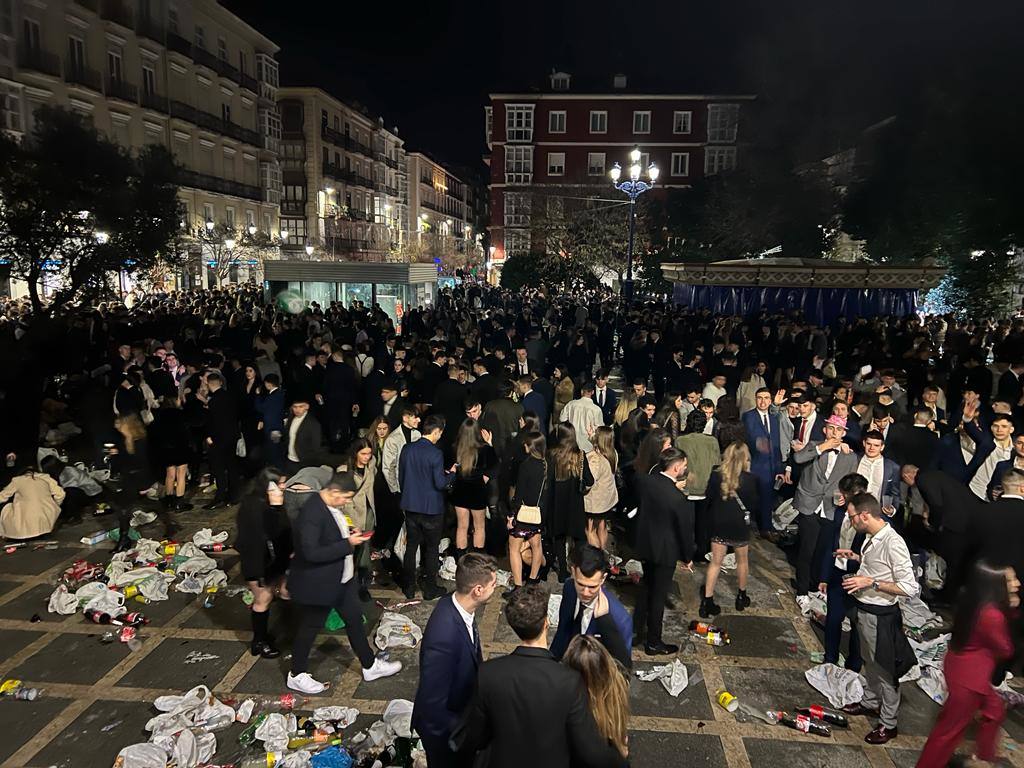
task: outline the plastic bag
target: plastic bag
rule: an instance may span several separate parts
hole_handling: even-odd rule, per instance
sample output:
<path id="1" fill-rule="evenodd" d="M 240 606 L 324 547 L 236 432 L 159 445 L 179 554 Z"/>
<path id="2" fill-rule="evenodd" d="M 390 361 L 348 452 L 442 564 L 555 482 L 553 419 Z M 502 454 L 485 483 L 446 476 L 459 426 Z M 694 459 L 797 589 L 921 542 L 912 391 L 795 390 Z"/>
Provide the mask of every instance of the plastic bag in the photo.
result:
<path id="1" fill-rule="evenodd" d="M 787 499 L 778 505 L 772 514 L 772 523 L 774 528 L 779 531 L 785 531 L 798 517 L 800 513 L 794 506 L 791 499 Z"/>
<path id="2" fill-rule="evenodd" d="M 90 599 L 83 607 L 83 611 L 96 610 L 108 614 L 113 617 L 119 616 L 127 611 L 124 606 L 125 597 L 124 594 L 105 588 L 103 593 L 98 594 Z"/>
<path id="3" fill-rule="evenodd" d="M 558 626 L 560 609 L 563 595 L 559 594 L 551 594 L 549 597 L 547 612 L 550 627 L 554 628 Z"/>
<path id="4" fill-rule="evenodd" d="M 635 674 L 641 681 L 649 681 L 658 680 L 669 694 L 674 697 L 678 697 L 687 687 L 689 683 L 688 670 L 680 660 L 676 659 L 668 664 L 655 666 L 648 670 L 637 670 Z"/>
<path id="5" fill-rule="evenodd" d="M 219 543 L 223 543 L 227 541 L 229 535 L 226 530 L 214 535 L 211 528 L 203 528 L 194 534 L 193 539 L 193 544 L 198 547 L 209 546 Z"/>
<path id="6" fill-rule="evenodd" d="M 216 736 L 212 733 L 204 733 L 196 734 L 185 728 L 177 737 L 171 757 L 177 768 L 195 768 L 201 764 L 207 764 L 216 751 Z"/>
<path id="7" fill-rule="evenodd" d="M 943 670 L 937 667 L 928 666 L 922 668 L 922 673 L 920 678 L 916 682 L 919 687 L 934 701 L 940 705 L 944 704 L 948 696 L 948 690 Z"/>
<path id="8" fill-rule="evenodd" d="M 933 552 L 929 552 L 925 567 L 925 581 L 928 587 L 934 590 L 940 589 L 944 586 L 947 574 L 947 565 L 945 560 L 940 556 Z"/>
<path id="9" fill-rule="evenodd" d="M 135 510 L 132 514 L 129 524 L 131 528 L 138 528 L 153 522 L 157 519 L 157 513 L 152 511 Z"/>
<path id="10" fill-rule="evenodd" d="M 919 664 L 923 667 L 932 667 L 938 669 L 942 669 L 945 656 L 947 652 L 951 634 L 946 633 L 930 640 L 920 642 L 912 638 L 907 638 L 914 651 Z"/>
<path id="11" fill-rule="evenodd" d="M 382 717 L 384 721 L 393 732 L 399 737 L 410 738 L 412 734 L 411 720 L 413 711 L 413 703 L 407 700 L 401 699 L 395 699 L 390 701 L 386 707 Z"/>
<path id="12" fill-rule="evenodd" d="M 914 597 L 902 597 L 898 598 L 902 616 L 903 626 L 920 632 L 930 628 L 942 627 L 942 621 L 940 617 L 931 611 L 919 596 Z"/>
<path id="13" fill-rule="evenodd" d="M 411 647 L 416 647 L 422 639 L 422 630 L 413 622 L 401 614 L 385 610 L 381 616 L 375 636 L 375 643 L 380 650 L 385 650 L 390 648 Z"/>
<path id="14" fill-rule="evenodd" d="M 285 750 L 289 739 L 289 734 L 287 718 L 282 713 L 270 713 L 255 731 L 255 737 L 264 743 L 264 749 L 268 752 Z"/>
<path id="15" fill-rule="evenodd" d="M 154 743 L 138 743 L 123 748 L 118 754 L 115 764 L 116 768 L 166 768 L 168 761 L 168 754 L 164 749 Z"/>
<path id="16" fill-rule="evenodd" d="M 69 592 L 67 588 L 64 584 L 59 584 L 50 597 L 48 605 L 48 612 L 63 615 L 70 615 L 77 612 L 79 603 L 77 597 Z"/>
<path id="17" fill-rule="evenodd" d="M 725 571 L 731 571 L 736 569 L 736 558 L 734 553 L 727 553 L 723 559 L 721 566 L 721 569 Z M 711 553 L 706 553 L 705 558 L 706 562 L 711 562 L 712 558 Z"/>
<path id="18" fill-rule="evenodd" d="M 404 524 L 400 530 L 393 548 L 393 552 L 397 560 L 404 561 L 405 554 L 407 546 L 407 531 Z M 418 549 L 414 556 L 417 568 L 420 563 L 420 553 Z"/>
<path id="19" fill-rule="evenodd" d="M 496 573 L 497 586 L 504 588 L 509 588 L 512 584 L 512 576 L 511 572 L 499 569 L 498 569 Z"/>
<path id="20" fill-rule="evenodd" d="M 351 768 L 353 761 L 351 756 L 346 752 L 335 745 L 329 747 L 314 754 L 310 761 L 312 768 Z"/>
<path id="21" fill-rule="evenodd" d="M 181 563 L 176 570 L 178 573 L 198 575 L 205 574 L 217 569 L 217 562 L 204 553 L 200 552 L 193 554 L 185 554 L 185 548 L 195 545 L 186 544 L 180 549 L 180 554 L 188 559 Z"/>
<path id="22" fill-rule="evenodd" d="M 337 724 L 338 729 L 344 729 L 351 725 L 359 715 L 359 710 L 354 708 L 338 706 L 323 706 L 315 709 L 311 718 L 316 722 L 324 722 L 329 721 Z"/>
<path id="23" fill-rule="evenodd" d="M 442 580 L 449 581 L 454 581 L 456 576 L 456 571 L 457 565 L 453 556 L 443 557 L 442 563 L 437 574 Z"/>
<path id="24" fill-rule="evenodd" d="M 828 698 L 831 705 L 837 709 L 851 704 L 858 703 L 863 699 L 864 693 L 863 681 L 856 672 L 829 663 L 815 666 L 805 672 L 805 678 L 810 685 Z"/>
<path id="25" fill-rule="evenodd" d="M 163 575 L 155 575 L 143 580 L 136 585 L 141 595 L 152 602 L 166 601 L 169 597 L 169 585 L 172 580 L 167 578 Z"/>

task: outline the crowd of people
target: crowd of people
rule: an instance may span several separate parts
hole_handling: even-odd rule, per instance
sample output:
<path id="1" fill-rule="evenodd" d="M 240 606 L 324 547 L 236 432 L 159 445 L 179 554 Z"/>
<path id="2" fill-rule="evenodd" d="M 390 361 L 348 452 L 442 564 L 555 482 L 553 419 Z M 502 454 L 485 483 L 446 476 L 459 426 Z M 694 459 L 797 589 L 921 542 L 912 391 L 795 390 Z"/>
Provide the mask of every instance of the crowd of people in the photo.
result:
<path id="1" fill-rule="evenodd" d="M 392 578 L 409 599 L 439 600 L 425 631 L 414 721 L 433 766 L 460 765 L 489 749 L 488 766 L 519 763 L 621 765 L 628 761 L 626 678 L 634 646 L 650 656 L 677 654 L 680 645 L 664 635 L 664 614 L 678 573 L 703 573 L 699 617 L 718 616 L 722 565 L 731 551 L 736 561 L 735 611 L 749 608 L 750 540 L 779 541 L 779 515 L 795 521 L 794 569 L 797 606 L 808 614 L 813 592 L 827 596 L 825 661 L 838 663 L 844 618 L 852 624 L 845 664 L 866 677 L 865 699 L 848 712 L 877 718 L 865 741 L 883 745 L 897 736 L 901 678 L 914 659 L 903 632 L 899 599 L 919 597 L 929 559 L 945 562 L 945 587 L 922 592 L 930 604 L 955 608 L 946 672 L 949 698 L 919 766 L 945 766 L 970 720 L 980 712 L 977 757 L 992 762 L 1003 709 L 992 688 L 1019 659 L 1018 574 L 1024 564 L 1024 319 L 974 322 L 945 317 L 844 318 L 822 326 L 793 315 L 721 317 L 658 303 L 623 305 L 605 291 L 553 296 L 542 288 L 516 293 L 462 284 L 394 321 L 377 306 L 312 303 L 296 315 L 249 288 L 166 294 L 78 309 L 44 322 L 12 302 L 3 307 L 0 346 L 24 362 L 0 390 L 9 481 L 0 493 L 0 534 L 15 539 L 45 535 L 60 521 L 109 511 L 120 519 L 118 550 L 129 547 L 128 517 L 139 505 L 155 505 L 168 538 L 182 519 L 239 503 L 236 547 L 254 598 L 252 654 L 272 658 L 282 652 L 266 629 L 273 599 L 284 596 L 300 607 L 287 685 L 309 695 L 326 689 L 307 672 L 311 643 L 332 608 L 340 614 L 366 681 L 398 673 L 400 663 L 372 653 L 360 617 L 376 583 Z M 503 611 L 523 645 L 508 657 L 483 662 L 475 614 L 495 592 L 497 561 L 507 557 L 512 578 Z M 98 482 L 71 459 L 37 454 L 47 430 L 69 417 L 81 428 L 80 453 L 85 465 L 110 467 L 114 482 Z M 607 583 L 613 556 L 641 561 L 644 575 L 632 615 Z M 548 648 L 548 576 L 563 586 L 560 621 Z M 443 537 L 457 565 L 453 595 L 437 581 Z M 211 483 L 216 492 L 199 506 L 193 490 Z"/>

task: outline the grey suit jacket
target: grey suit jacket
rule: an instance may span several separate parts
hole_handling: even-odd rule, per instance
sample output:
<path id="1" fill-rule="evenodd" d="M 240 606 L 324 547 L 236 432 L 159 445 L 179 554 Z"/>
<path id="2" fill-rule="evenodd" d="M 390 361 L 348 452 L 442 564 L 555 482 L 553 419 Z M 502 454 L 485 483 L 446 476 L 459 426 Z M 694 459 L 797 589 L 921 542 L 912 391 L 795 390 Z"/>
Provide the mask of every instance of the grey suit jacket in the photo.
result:
<path id="1" fill-rule="evenodd" d="M 854 452 L 838 454 L 833 469 L 827 480 L 825 476 L 828 459 L 827 455 L 817 455 L 817 447 L 820 443 L 809 443 L 802 450 L 795 453 L 793 458 L 799 463 L 810 462 L 804 466 L 793 500 L 793 506 L 803 515 L 813 515 L 820 504 L 824 502 L 826 510 L 831 518 L 832 496 L 837 490 L 840 479 L 846 475 L 857 471 L 859 465 L 860 457 Z"/>
<path id="2" fill-rule="evenodd" d="M 794 426 L 785 409 L 772 404 L 768 410 L 772 413 L 777 414 L 779 421 L 779 430 L 781 454 L 783 465 L 787 465 L 790 463 L 792 447 L 791 443 L 794 438 Z"/>

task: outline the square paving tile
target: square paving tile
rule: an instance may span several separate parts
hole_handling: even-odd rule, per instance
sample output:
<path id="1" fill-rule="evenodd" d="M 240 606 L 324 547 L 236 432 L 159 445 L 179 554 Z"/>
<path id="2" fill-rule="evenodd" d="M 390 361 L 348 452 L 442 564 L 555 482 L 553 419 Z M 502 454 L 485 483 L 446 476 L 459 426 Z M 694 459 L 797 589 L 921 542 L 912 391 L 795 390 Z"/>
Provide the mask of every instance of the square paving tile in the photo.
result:
<path id="1" fill-rule="evenodd" d="M 15 630 L 0 630 L 0 659 L 7 659 L 19 652 L 32 642 L 39 638 L 44 633 L 40 632 Z"/>
<path id="2" fill-rule="evenodd" d="M 54 590 L 53 586 L 44 584 L 33 587 L 17 597 L 0 606 L 0 618 L 30 621 L 34 615 L 38 615 L 42 622 L 51 624 L 65 621 L 67 617 L 60 614 L 47 612 L 49 599 Z"/>
<path id="3" fill-rule="evenodd" d="M 743 701 L 760 710 L 786 710 L 813 703 L 822 703 L 822 696 L 807 683 L 802 670 L 779 670 L 744 667 L 723 667 L 721 671 L 726 689 Z M 737 719 L 748 720 L 748 716 L 738 713 Z"/>
<path id="4" fill-rule="evenodd" d="M 778 609 L 780 605 L 776 591 L 777 587 L 771 582 L 759 576 L 755 573 L 751 573 L 748 578 L 747 593 L 753 604 L 746 610 L 755 611 L 762 609 Z M 716 600 L 726 614 L 735 612 L 735 600 L 738 588 L 737 576 L 735 571 L 722 571 L 716 586 Z"/>
<path id="5" fill-rule="evenodd" d="M 163 626 L 195 601 L 196 595 L 179 593 L 174 591 L 169 591 L 167 600 L 142 603 L 132 599 L 128 600 L 125 604 L 128 611 L 137 611 L 143 613 L 149 620 L 152 626 Z"/>
<path id="6" fill-rule="evenodd" d="M 73 722 L 30 761 L 32 765 L 51 766 L 58 768 L 75 768 L 79 766 L 105 766 L 112 765 L 119 751 L 125 746 L 147 740 L 148 736 L 144 729 L 145 723 L 157 712 L 146 704 L 137 702 L 120 702 L 100 700 L 93 703 Z"/>
<path id="7" fill-rule="evenodd" d="M 14 588 L 20 586 L 22 582 L 9 580 L 0 580 L 0 598 L 1 598 Z"/>
<path id="8" fill-rule="evenodd" d="M 419 648 L 409 649 L 394 649 L 390 652 L 392 660 L 402 661 L 403 667 L 398 674 L 370 682 L 360 681 L 353 695 L 357 698 L 388 701 L 395 698 L 412 699 L 418 686 L 419 674 Z"/>
<path id="9" fill-rule="evenodd" d="M 334 684 L 340 679 L 347 666 L 352 663 L 354 657 L 343 630 L 338 637 L 320 635 L 311 653 L 308 672 L 316 679 Z M 260 659 L 256 663 L 235 687 L 236 691 L 247 693 L 277 693 L 286 691 L 286 677 L 290 667 L 290 637 L 288 643 L 281 646 L 284 651 L 279 659 L 271 660 Z"/>
<path id="10" fill-rule="evenodd" d="M 1024 711 L 1016 710 L 1006 712 L 1006 717 L 1003 724 L 1003 727 L 1012 739 L 1018 742 L 1024 743 Z"/>
<path id="11" fill-rule="evenodd" d="M 785 766 L 795 768 L 868 768 L 871 764 L 863 749 L 853 746 L 811 742 L 805 739 L 768 739 L 744 738 L 743 741 L 752 766 Z"/>
<path id="12" fill-rule="evenodd" d="M 926 737 L 931 731 L 940 711 L 940 706 L 933 701 L 916 683 L 903 683 L 900 688 L 902 698 L 898 718 L 898 729 L 901 734 Z"/>
<path id="13" fill-rule="evenodd" d="M 726 765 L 725 753 L 720 739 L 716 736 L 644 731 L 629 731 L 629 756 L 630 764 L 639 768 L 653 766 L 697 766 L 709 768 L 721 768 Z"/>
<path id="14" fill-rule="evenodd" d="M 0 573 L 10 573 L 22 575 L 38 575 L 51 568 L 62 563 L 69 565 L 74 559 L 88 558 L 92 552 L 84 549 L 74 550 L 64 547 L 54 550 L 33 550 L 27 547 L 9 555 L 0 555 Z M 109 551 L 96 552 L 96 563 L 101 559 L 105 562 L 109 561 Z"/>
<path id="15" fill-rule="evenodd" d="M 919 750 L 886 748 L 886 751 L 897 768 L 915 768 L 918 759 L 920 755 Z"/>
<path id="16" fill-rule="evenodd" d="M 34 736 L 42 725 L 56 717 L 72 700 L 48 697 L 44 695 L 34 701 L 14 701 L 5 699 L 0 702 L 0 730 L 3 734 L 0 744 L 0 761 L 5 761 Z"/>
<path id="17" fill-rule="evenodd" d="M 103 632 L 98 630 L 94 635 L 68 634 L 57 637 L 10 673 L 10 677 L 40 682 L 58 682 L 90 685 L 94 684 L 130 653 L 126 645 L 120 642 L 104 643 L 99 639 Z"/>
<path id="18" fill-rule="evenodd" d="M 224 676 L 244 652 L 248 653 L 248 644 L 230 641 L 188 640 L 165 638 L 146 658 L 142 663 L 136 666 L 117 682 L 118 686 L 179 689 L 183 691 L 202 683 L 212 689 Z M 207 656 L 215 656 L 211 659 L 202 658 Z"/>
<path id="19" fill-rule="evenodd" d="M 786 619 L 737 614 L 729 615 L 722 614 L 715 619 L 714 623 L 727 631 L 732 644 L 715 648 L 716 655 L 733 656 L 744 656 L 774 658 L 805 658 L 806 652 L 791 621 Z"/>
<path id="20" fill-rule="evenodd" d="M 689 677 L 689 685 L 678 697 L 672 697 L 665 689 L 660 680 L 645 682 L 636 677 L 635 672 L 649 669 L 660 664 L 646 662 L 636 662 L 630 681 L 630 703 L 631 713 L 636 716 L 647 716 L 692 719 L 713 719 L 713 712 L 700 667 L 697 663 L 684 660 Z"/>

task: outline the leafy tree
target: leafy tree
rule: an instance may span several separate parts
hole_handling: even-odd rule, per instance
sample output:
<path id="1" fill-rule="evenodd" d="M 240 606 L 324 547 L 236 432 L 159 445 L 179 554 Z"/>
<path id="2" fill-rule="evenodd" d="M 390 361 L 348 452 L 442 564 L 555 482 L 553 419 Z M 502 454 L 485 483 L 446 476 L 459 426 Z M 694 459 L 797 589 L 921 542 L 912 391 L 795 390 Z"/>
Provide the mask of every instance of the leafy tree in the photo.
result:
<path id="1" fill-rule="evenodd" d="M 147 272 L 160 260 L 179 264 L 184 253 L 177 246 L 181 214 L 177 199 L 176 168 L 170 154 L 164 148 L 149 146 L 134 157 L 67 110 L 45 107 L 37 111 L 34 131 L 20 143 L 7 136 L 0 137 L 0 257 L 9 263 L 12 277 L 26 281 L 34 313 L 54 314 L 72 302 L 83 301 L 114 292 L 119 271 L 134 275 Z M 44 276 L 56 287 L 45 306 L 40 290 Z"/>
<path id="2" fill-rule="evenodd" d="M 237 230 L 224 224 L 216 224 L 209 222 L 204 226 L 200 227 L 194 232 L 193 240 L 200 249 L 202 259 L 213 263 L 213 270 L 219 287 L 229 278 L 231 271 L 241 265 L 255 266 L 258 273 L 262 274 L 264 261 L 276 253 L 281 243 L 267 233 L 255 229 L 251 232 L 247 229 Z"/>
<path id="3" fill-rule="evenodd" d="M 528 287 L 538 287 L 542 285 L 549 287 L 560 287 L 572 278 L 572 271 L 564 260 L 555 255 L 548 254 L 538 249 L 525 253 L 513 255 L 506 260 L 501 270 L 501 286 L 515 292 Z"/>

